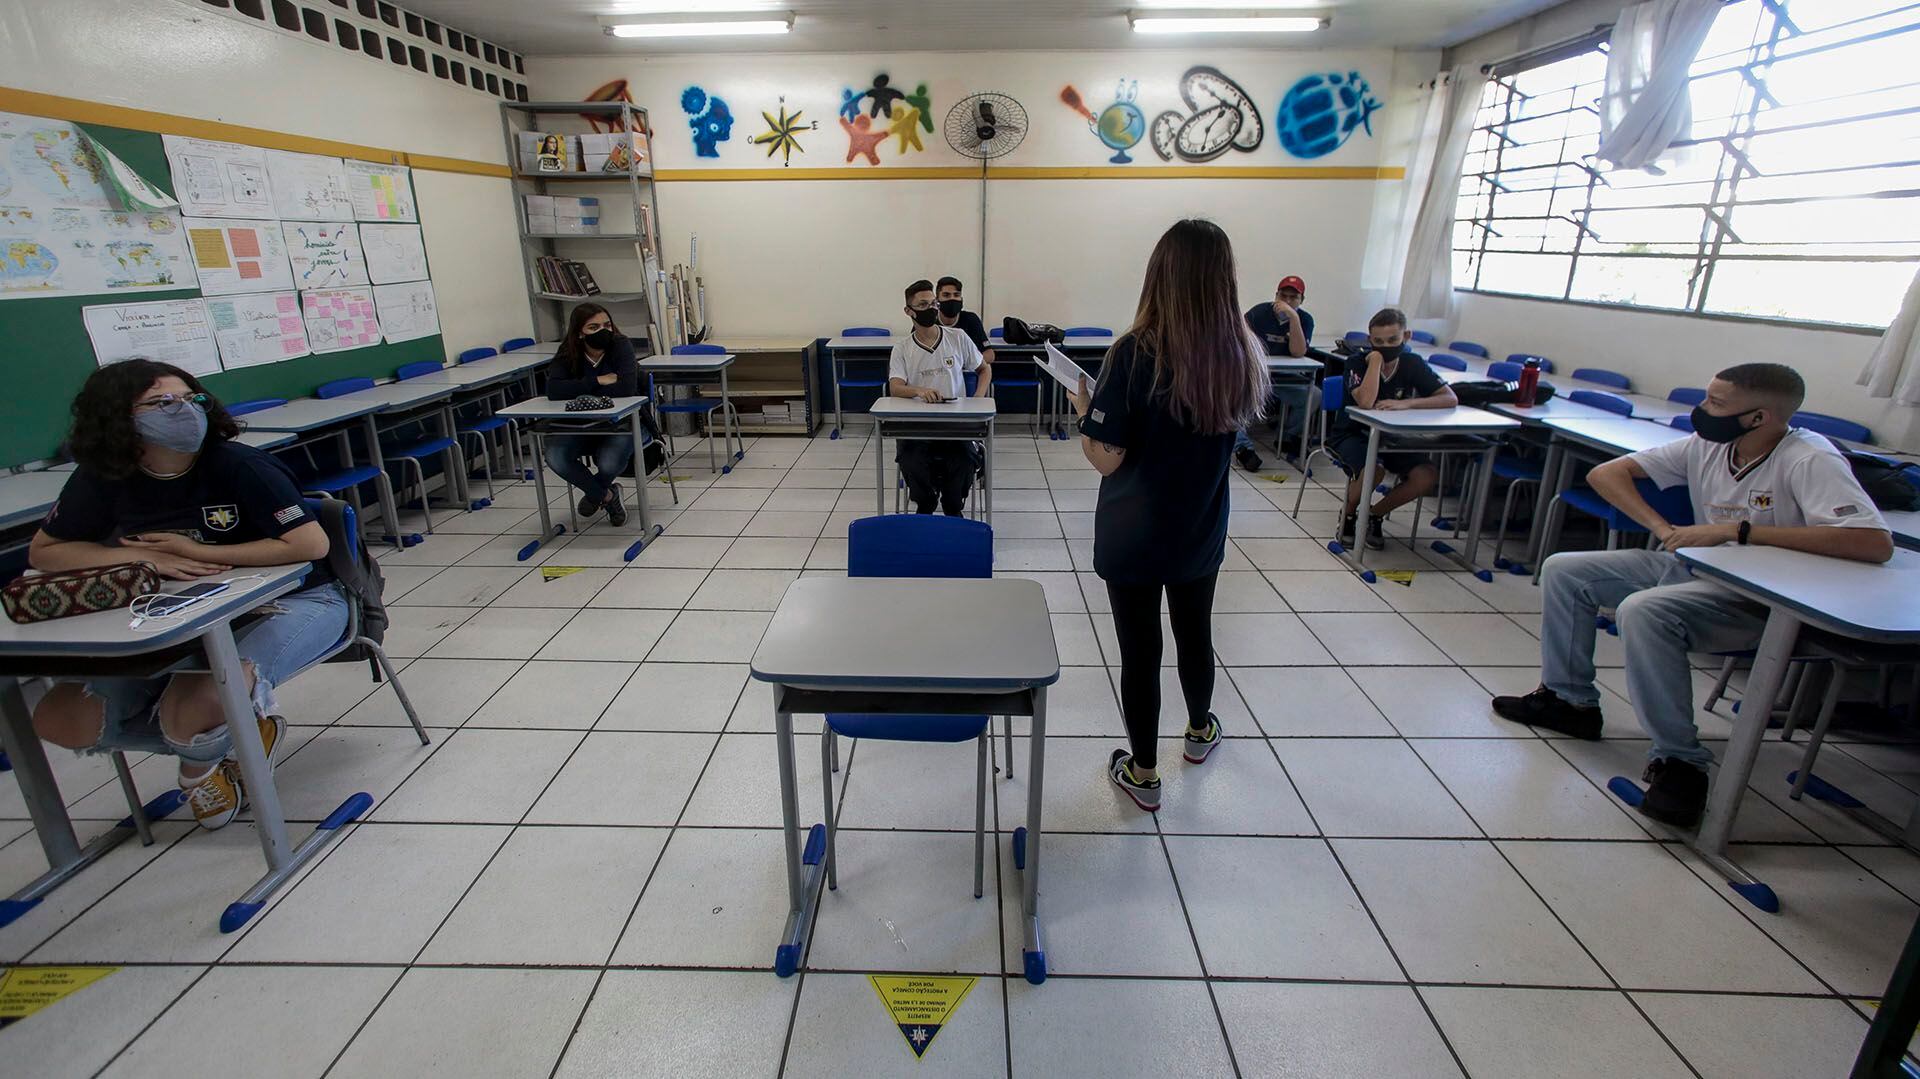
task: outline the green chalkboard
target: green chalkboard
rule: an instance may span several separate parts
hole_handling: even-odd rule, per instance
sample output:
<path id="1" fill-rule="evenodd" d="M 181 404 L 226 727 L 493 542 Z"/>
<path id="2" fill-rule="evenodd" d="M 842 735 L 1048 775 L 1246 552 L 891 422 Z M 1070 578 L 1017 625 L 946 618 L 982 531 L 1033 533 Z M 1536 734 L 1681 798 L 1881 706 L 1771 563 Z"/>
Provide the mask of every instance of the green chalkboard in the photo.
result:
<path id="1" fill-rule="evenodd" d="M 107 296 L 71 296 L 0 301 L 0 456 L 0 467 L 53 457 L 67 432 L 70 401 L 97 364 L 81 316 L 81 308 L 111 301 Z M 212 392 L 225 401 L 308 396 L 321 383 L 352 376 L 391 377 L 398 366 L 420 360 L 441 360 L 446 355 L 440 335 L 404 342 L 306 357 L 209 376 L 204 380 Z M 93 125 L 80 125 L 142 177 L 172 195 L 170 176 L 160 134 Z M 197 289 L 143 292 L 131 297 L 136 303 L 198 296 Z"/>

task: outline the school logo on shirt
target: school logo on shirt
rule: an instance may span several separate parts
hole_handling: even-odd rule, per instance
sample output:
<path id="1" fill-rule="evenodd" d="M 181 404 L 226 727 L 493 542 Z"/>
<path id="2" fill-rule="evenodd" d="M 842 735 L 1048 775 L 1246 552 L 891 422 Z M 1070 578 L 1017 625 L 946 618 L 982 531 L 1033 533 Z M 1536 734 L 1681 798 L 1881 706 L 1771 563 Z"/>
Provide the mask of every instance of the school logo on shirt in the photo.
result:
<path id="1" fill-rule="evenodd" d="M 207 506 L 202 508 L 203 522 L 207 528 L 215 532 L 226 532 L 231 530 L 238 524 L 239 516 L 236 505 Z"/>
<path id="2" fill-rule="evenodd" d="M 1773 496 L 1771 491 L 1754 491 L 1749 498 L 1749 507 L 1755 510 L 1770 510 L 1773 505 Z"/>

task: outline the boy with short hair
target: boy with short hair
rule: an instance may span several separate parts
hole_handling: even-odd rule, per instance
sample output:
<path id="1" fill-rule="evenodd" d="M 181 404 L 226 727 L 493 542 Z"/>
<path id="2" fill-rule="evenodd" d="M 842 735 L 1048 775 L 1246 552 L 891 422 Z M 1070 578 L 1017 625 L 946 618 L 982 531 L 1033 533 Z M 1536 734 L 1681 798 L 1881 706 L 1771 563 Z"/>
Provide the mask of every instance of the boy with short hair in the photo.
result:
<path id="1" fill-rule="evenodd" d="M 1396 308 L 1384 308 L 1374 315 L 1368 325 L 1370 349 L 1362 359 L 1349 363 L 1346 387 L 1348 405 L 1354 408 L 1387 410 L 1449 408 L 1459 404 L 1452 390 L 1431 370 L 1420 356 L 1406 349 L 1407 334 L 1406 315 Z M 1339 540 L 1350 547 L 1354 544 L 1358 500 L 1391 472 L 1400 481 L 1370 509 L 1369 529 L 1364 541 L 1372 551 L 1384 548 L 1383 520 L 1393 509 L 1431 493 L 1437 485 L 1438 471 L 1429 455 L 1407 450 L 1379 452 L 1375 476 L 1363 477 L 1357 474 L 1364 467 L 1369 434 L 1365 427 L 1346 419 L 1342 412 L 1331 449 L 1349 476 Z"/>
<path id="2" fill-rule="evenodd" d="M 906 311 L 915 326 L 907 338 L 894 344 L 890 357 L 888 391 L 891 396 L 934 402 L 955 400 L 966 396 L 964 374 L 978 371 L 979 375 L 975 396 L 987 396 L 993 379 L 974 343 L 958 328 L 941 324 L 934 283 L 921 279 L 905 287 Z M 961 516 L 976 468 L 974 443 L 961 441 L 901 439 L 896 457 L 917 513 L 931 514 L 938 505 L 948 516 Z"/>
<path id="3" fill-rule="evenodd" d="M 936 302 L 940 315 L 940 325 L 960 329 L 981 353 L 983 362 L 990 365 L 994 362 L 994 351 L 989 347 L 989 336 L 981 318 L 977 313 L 965 309 L 962 281 L 950 275 L 941 277 L 936 284 Z"/>
<path id="4" fill-rule="evenodd" d="M 1257 304 L 1246 312 L 1245 319 L 1270 356 L 1302 357 L 1306 355 L 1314 325 L 1313 317 L 1300 306 L 1304 299 L 1305 286 L 1302 278 L 1290 275 L 1280 279 L 1273 302 Z M 1310 410 L 1309 400 L 1314 387 L 1310 382 L 1275 386 L 1270 401 L 1284 401 L 1287 410 L 1286 437 L 1298 438 L 1304 430 Z M 1235 434 L 1234 455 L 1245 470 L 1258 472 L 1262 462 L 1246 429 L 1242 427 Z"/>

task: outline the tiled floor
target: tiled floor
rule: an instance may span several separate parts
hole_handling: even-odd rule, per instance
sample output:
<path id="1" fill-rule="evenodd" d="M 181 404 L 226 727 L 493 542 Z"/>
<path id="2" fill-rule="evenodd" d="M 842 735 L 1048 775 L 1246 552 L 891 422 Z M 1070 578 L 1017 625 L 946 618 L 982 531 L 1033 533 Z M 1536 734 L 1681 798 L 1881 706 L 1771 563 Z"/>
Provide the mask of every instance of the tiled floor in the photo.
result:
<path id="1" fill-rule="evenodd" d="M 515 560 L 536 526 L 531 485 L 502 488 L 495 509 L 452 519 L 424 546 L 383 556 L 394 623 L 387 642 L 434 738 L 418 746 L 393 697 L 355 665 L 325 666 L 282 690 L 294 731 L 278 779 L 292 817 L 315 821 L 355 789 L 379 804 L 241 934 L 219 935 L 215 916 L 259 871 L 258 847 L 245 825 L 211 835 L 168 821 L 155 847 L 124 846 L 0 934 L 0 962 L 110 964 L 119 972 L 0 1033 L 0 1072 L 10 1075 L 458 1076 L 745 1075 L 1827 1076 L 1845 1073 L 1920 901 L 1920 861 L 1824 806 L 1784 798 L 1795 750 L 1768 745 L 1735 852 L 1782 893 L 1783 913 L 1760 914 L 1603 790 L 1645 752 L 1615 670 L 1606 670 L 1608 741 L 1543 738 L 1490 716 L 1486 696 L 1535 684 L 1538 592 L 1516 577 L 1483 583 L 1405 547 L 1380 560 L 1419 571 L 1410 586 L 1361 583 L 1322 547 L 1335 505 L 1313 487 L 1295 523 L 1296 472 L 1234 473 L 1232 541 L 1216 619 L 1216 709 L 1232 738 L 1201 768 L 1170 760 L 1162 813 L 1142 815 L 1105 783 L 1101 765 L 1120 736 L 1111 616 L 1090 562 L 1092 475 L 1073 444 L 1006 434 L 998 443 L 997 563 L 1046 587 L 1065 670 L 1051 701 L 1043 913 L 1054 977 L 1038 988 L 1019 978 L 1018 882 L 1007 837 L 1024 819 L 1026 772 L 993 781 L 988 899 L 971 898 L 971 750 L 874 742 L 843 747 L 841 889 L 823 897 L 805 973 L 780 981 L 768 969 L 786 908 L 769 699 L 745 667 L 781 593 L 800 574 L 845 572 L 845 524 L 874 508 L 869 440 L 758 440 L 733 474 L 710 480 L 699 446 L 681 468 L 680 505 L 654 492 L 668 534 L 624 566 L 625 536 L 603 523 Z M 964 972 L 981 980 L 918 1063 L 863 976 L 885 972 Z M 1915 802 L 1920 752 L 1838 739 L 1820 765 L 1898 818 Z M 103 761 L 59 755 L 56 766 L 86 834 L 123 813 Z M 16 889 L 44 865 L 13 785 L 0 783 L 0 889 Z M 817 798 L 815 753 L 801 745 L 802 806 Z M 148 760 L 137 771 L 148 790 L 169 782 L 170 761 Z M 1618 641 L 1602 636 L 1601 663 L 1618 668 Z M 1702 729 L 1724 738 L 1726 702 Z"/>

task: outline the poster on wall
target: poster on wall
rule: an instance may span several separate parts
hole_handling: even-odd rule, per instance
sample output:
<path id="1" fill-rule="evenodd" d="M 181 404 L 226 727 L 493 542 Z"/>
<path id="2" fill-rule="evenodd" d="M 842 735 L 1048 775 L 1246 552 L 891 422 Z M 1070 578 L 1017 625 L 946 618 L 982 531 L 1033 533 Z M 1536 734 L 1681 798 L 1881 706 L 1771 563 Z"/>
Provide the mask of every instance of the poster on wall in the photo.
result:
<path id="1" fill-rule="evenodd" d="M 11 299 L 183 289 L 195 287 L 197 280 L 177 213 L 145 213 L 66 208 L 37 209 L 0 203 L 0 299 Z"/>
<path id="2" fill-rule="evenodd" d="M 371 282 L 376 285 L 423 280 L 429 276 L 421 228 L 417 225 L 362 224 L 360 228 L 360 237 Z"/>
<path id="3" fill-rule="evenodd" d="M 230 296 L 206 299 L 205 304 L 222 365 L 228 370 L 261 365 L 310 354 L 298 295 L 291 291 Z"/>
<path id="4" fill-rule="evenodd" d="M 320 354 L 376 345 L 381 342 L 382 332 L 371 291 L 364 288 L 301 292 L 307 336 L 312 352 Z"/>
<path id="5" fill-rule="evenodd" d="M 354 216 L 344 163 L 340 158 L 271 150 L 267 150 L 266 159 L 276 215 L 283 220 L 306 221 L 352 221 Z"/>
<path id="6" fill-rule="evenodd" d="M 294 285 L 286 248 L 279 227 L 271 222 L 185 218 L 188 241 L 202 292 L 208 296 L 257 291 L 292 289 Z"/>
<path id="7" fill-rule="evenodd" d="M 308 223 L 282 222 L 281 227 L 290 261 L 294 286 L 302 290 L 369 284 L 369 276 L 356 228 L 352 223 Z"/>
<path id="8" fill-rule="evenodd" d="M 82 209 L 157 212 L 175 208 L 175 202 L 134 172 L 80 128 L 68 122 L 18 114 L 0 113 L 0 204 L 44 209 L 57 207 Z"/>
<path id="9" fill-rule="evenodd" d="M 387 342 L 396 343 L 435 335 L 440 332 L 434 293 L 430 281 L 420 281 L 399 284 L 375 285 L 373 290 L 380 327 Z"/>
<path id="10" fill-rule="evenodd" d="M 254 219 L 271 219 L 276 216 L 266 163 L 266 150 L 256 147 L 163 134 L 162 139 L 171 172 L 176 195 L 185 216 Z"/>
<path id="11" fill-rule="evenodd" d="M 221 369 L 204 302 L 198 298 L 180 300 L 88 306 L 82 309 L 83 318 L 99 367 L 139 356 L 171 364 L 197 375 L 210 375 Z"/>
<path id="12" fill-rule="evenodd" d="M 413 223 L 418 221 L 410 180 L 410 170 L 405 166 L 388 165 L 348 159 L 345 164 L 354 218 L 360 221 Z"/>

